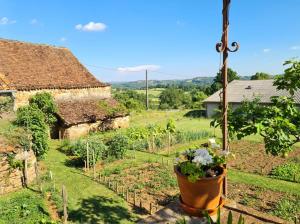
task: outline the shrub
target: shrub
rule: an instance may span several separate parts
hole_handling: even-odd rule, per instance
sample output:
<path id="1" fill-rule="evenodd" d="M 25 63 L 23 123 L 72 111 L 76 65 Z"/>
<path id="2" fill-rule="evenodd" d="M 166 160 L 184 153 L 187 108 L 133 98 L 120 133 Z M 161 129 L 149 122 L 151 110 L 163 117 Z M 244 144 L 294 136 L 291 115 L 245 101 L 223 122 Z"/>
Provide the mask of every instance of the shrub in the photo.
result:
<path id="1" fill-rule="evenodd" d="M 1 119 L 1 114 L 10 110 L 11 108 L 12 110 L 13 105 L 13 101 L 12 97 L 4 96 L 0 96 L 0 117 Z"/>
<path id="2" fill-rule="evenodd" d="M 44 114 L 45 118 L 45 122 L 50 126 L 54 124 L 57 120 L 55 114 L 57 111 L 57 107 L 54 101 L 54 100 L 53 96 L 50 93 L 44 92 L 40 93 L 38 93 L 33 96 L 29 101 L 30 105 L 35 106 L 41 110 Z"/>
<path id="3" fill-rule="evenodd" d="M 30 131 L 32 136 L 32 148 L 38 157 L 42 157 L 47 151 L 49 147 L 48 142 L 48 127 L 45 121 L 45 117 L 43 112 L 36 106 L 32 105 L 33 106 L 26 106 L 22 107 L 17 110 L 17 117 L 15 123 L 20 126 L 25 128 L 25 129 Z"/>
<path id="4" fill-rule="evenodd" d="M 145 94 L 137 93 L 136 91 L 132 90 L 125 90 L 123 91 L 118 91 L 114 94 L 114 98 L 116 99 L 128 109 L 131 110 L 140 111 L 145 109 L 145 104 L 146 98 Z"/>
<path id="5" fill-rule="evenodd" d="M 78 156 L 81 160 L 82 162 L 86 161 L 87 157 L 87 143 L 88 141 L 89 155 L 89 164 L 92 165 L 93 163 L 92 157 L 93 155 L 93 150 L 94 152 L 95 158 L 95 162 L 106 158 L 107 151 L 107 147 L 103 142 L 103 141 L 95 136 L 86 140 L 80 139 L 76 141 L 76 142 L 69 146 L 65 144 L 67 150 L 65 151 L 70 152 L 71 155 Z"/>
<path id="6" fill-rule="evenodd" d="M 107 143 L 108 145 L 107 157 L 113 157 L 119 159 L 124 158 L 124 156 L 126 152 L 129 147 L 130 140 L 126 135 L 118 134 L 117 134 Z"/>
<path id="7" fill-rule="evenodd" d="M 290 181 L 299 182 L 300 182 L 300 164 L 298 163 L 290 162 L 276 167 L 271 171 L 271 175 L 276 178 Z"/>

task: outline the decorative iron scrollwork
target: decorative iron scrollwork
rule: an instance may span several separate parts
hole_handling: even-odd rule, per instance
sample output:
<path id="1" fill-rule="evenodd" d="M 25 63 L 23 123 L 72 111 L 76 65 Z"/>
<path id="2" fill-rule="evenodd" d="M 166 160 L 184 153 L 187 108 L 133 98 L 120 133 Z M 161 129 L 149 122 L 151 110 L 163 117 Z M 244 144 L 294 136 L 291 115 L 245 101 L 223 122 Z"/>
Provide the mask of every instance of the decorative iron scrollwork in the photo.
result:
<path id="1" fill-rule="evenodd" d="M 232 49 L 227 47 L 226 50 L 230 52 L 236 52 L 239 48 L 239 44 L 236 42 L 232 42 L 231 47 L 233 47 Z M 216 45 L 216 51 L 220 53 L 223 52 L 224 52 L 225 48 L 225 47 L 222 42 L 218 42 Z"/>

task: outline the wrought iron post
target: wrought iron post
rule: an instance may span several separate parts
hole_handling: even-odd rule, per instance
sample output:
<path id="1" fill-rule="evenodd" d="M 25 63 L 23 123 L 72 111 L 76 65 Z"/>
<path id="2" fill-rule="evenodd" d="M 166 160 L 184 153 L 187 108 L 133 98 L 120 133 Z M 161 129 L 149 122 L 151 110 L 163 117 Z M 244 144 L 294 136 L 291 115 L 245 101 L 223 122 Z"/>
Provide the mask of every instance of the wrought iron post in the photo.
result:
<path id="1" fill-rule="evenodd" d="M 223 29 L 221 42 L 220 42 L 216 44 L 216 48 L 217 52 L 222 53 L 223 53 L 223 62 L 221 70 L 222 74 L 223 87 L 222 92 L 222 126 L 223 148 L 224 151 L 228 151 L 228 126 L 227 114 L 228 110 L 227 91 L 228 80 L 227 76 L 227 72 L 228 52 L 234 52 L 238 50 L 239 46 L 237 42 L 232 42 L 231 46 L 234 48 L 230 49 L 228 46 L 228 39 L 229 17 L 229 8 L 231 0 L 223 0 L 223 8 L 222 12 L 223 16 L 223 25 L 222 29 Z M 225 177 L 224 183 L 224 187 L 223 192 L 226 197 L 227 193 L 227 180 Z"/>

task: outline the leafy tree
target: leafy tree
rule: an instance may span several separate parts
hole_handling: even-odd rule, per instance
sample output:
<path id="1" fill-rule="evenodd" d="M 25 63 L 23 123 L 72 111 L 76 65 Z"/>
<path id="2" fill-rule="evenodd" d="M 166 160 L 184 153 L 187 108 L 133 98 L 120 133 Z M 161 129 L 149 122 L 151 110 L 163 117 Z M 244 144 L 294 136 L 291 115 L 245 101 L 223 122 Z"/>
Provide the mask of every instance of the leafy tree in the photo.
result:
<path id="1" fill-rule="evenodd" d="M 32 148 L 37 156 L 41 157 L 45 154 L 49 147 L 48 144 L 48 127 L 45 121 L 45 116 L 43 112 L 35 105 L 30 105 L 19 108 L 17 111 L 17 116 L 16 121 L 15 121 L 17 125 L 23 127 L 31 133 L 32 137 Z"/>
<path id="2" fill-rule="evenodd" d="M 276 77 L 275 78 L 274 86 L 275 84 L 279 90 L 288 90 L 292 96 L 295 92 L 296 91 L 300 89 L 300 61 L 294 60 L 289 60 L 284 63 L 284 64 L 289 66 L 286 70 L 285 68 L 284 74 Z"/>
<path id="3" fill-rule="evenodd" d="M 258 72 L 256 73 L 252 76 L 251 77 L 250 79 L 253 80 L 267 80 L 272 79 L 272 76 L 270 74 L 262 72 Z"/>
<path id="4" fill-rule="evenodd" d="M 160 108 L 163 109 L 177 109 L 185 103 L 183 102 L 187 102 L 187 99 L 183 90 L 170 87 L 172 88 L 167 88 L 161 92 L 160 97 L 159 95 L 160 103 Z"/>
<path id="5" fill-rule="evenodd" d="M 266 106 L 267 105 L 260 104 L 260 100 L 256 99 L 253 101 L 247 101 L 243 102 L 242 106 L 233 111 L 231 110 L 228 115 L 228 119 L 229 131 L 232 136 L 236 135 L 238 139 L 239 139 L 252 134 L 260 134 L 264 139 L 266 152 L 275 155 L 285 155 L 292 150 L 292 147 L 295 143 L 300 142 L 300 111 L 293 98 L 293 94 L 300 88 L 299 69 L 300 61 L 287 61 L 284 65 L 290 65 L 290 67 L 286 69 L 284 75 L 277 77 L 274 83 L 278 89 L 284 89 L 290 92 L 291 96 L 271 97 L 271 104 Z M 221 119 L 219 119 L 218 124 L 221 124 Z"/>
<path id="6" fill-rule="evenodd" d="M 222 88 L 222 76 L 221 72 L 218 72 L 216 77 L 214 79 L 210 89 L 211 94 L 216 92 L 217 91 Z M 228 68 L 227 73 L 228 78 L 228 82 L 230 82 L 234 80 L 238 80 L 241 78 L 238 75 L 236 71 L 235 71 L 230 68 Z"/>
<path id="7" fill-rule="evenodd" d="M 192 99 L 192 108 L 194 108 L 201 109 L 202 107 L 203 102 L 207 97 L 207 95 L 202 91 L 197 90 L 193 90 L 191 93 Z"/>
<path id="8" fill-rule="evenodd" d="M 53 96 L 50 93 L 44 92 L 40 93 L 38 93 L 33 96 L 29 101 L 29 104 L 38 108 L 44 113 L 45 117 L 45 122 L 50 126 L 52 126 L 57 120 L 55 114 L 57 111 L 57 107 L 54 101 L 54 100 Z"/>
<path id="9" fill-rule="evenodd" d="M 132 110 L 139 111 L 146 109 L 145 105 L 146 99 L 146 98 L 145 94 L 137 93 L 136 91 L 132 90 L 125 90 L 123 91 L 118 91 L 114 93 L 114 98 L 119 102 L 125 106 L 128 110 Z"/>

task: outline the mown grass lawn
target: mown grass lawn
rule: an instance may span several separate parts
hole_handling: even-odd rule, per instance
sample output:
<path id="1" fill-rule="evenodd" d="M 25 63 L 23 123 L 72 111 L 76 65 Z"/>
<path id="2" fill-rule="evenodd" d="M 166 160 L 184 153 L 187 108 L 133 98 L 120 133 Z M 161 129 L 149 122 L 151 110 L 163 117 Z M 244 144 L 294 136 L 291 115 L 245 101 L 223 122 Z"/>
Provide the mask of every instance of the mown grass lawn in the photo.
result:
<path id="1" fill-rule="evenodd" d="M 55 182 L 57 187 L 66 186 L 68 197 L 68 204 L 69 220 L 74 223 L 97 223 L 101 222 L 108 223 L 132 223 L 136 220 L 136 216 L 129 212 L 127 205 L 123 199 L 115 195 L 115 193 L 94 181 L 83 173 L 82 170 L 68 165 L 68 157 L 56 149 L 59 142 L 53 141 L 49 152 L 46 159 L 43 162 L 47 169 L 52 171 Z"/>
<path id="2" fill-rule="evenodd" d="M 17 192 L 8 194 L 0 197 L 0 224 L 18 224 L 22 223 L 23 224 L 42 223 L 42 221 L 50 221 L 50 217 L 44 198 L 41 194 L 29 189 L 24 189 Z"/>

